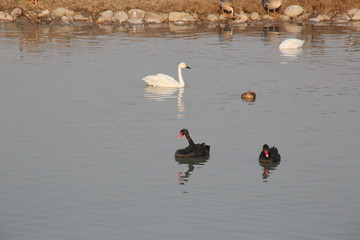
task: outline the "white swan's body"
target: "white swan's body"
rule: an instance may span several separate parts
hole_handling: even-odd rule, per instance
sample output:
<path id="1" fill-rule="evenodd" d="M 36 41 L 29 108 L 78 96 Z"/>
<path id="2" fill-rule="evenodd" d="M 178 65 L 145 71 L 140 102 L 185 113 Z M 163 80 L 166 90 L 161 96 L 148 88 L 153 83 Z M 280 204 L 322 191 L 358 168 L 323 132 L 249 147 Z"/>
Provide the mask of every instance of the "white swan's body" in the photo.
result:
<path id="1" fill-rule="evenodd" d="M 162 87 L 176 87 L 181 88 L 179 87 L 184 87 L 185 85 L 182 75 L 182 73 L 181 69 L 184 68 L 191 68 L 185 63 L 180 63 L 178 66 L 178 74 L 179 82 L 174 79 L 173 77 L 163 74 L 160 73 L 156 75 L 150 75 L 143 78 L 143 79 L 147 84 L 151 86 Z"/>
<path id="2" fill-rule="evenodd" d="M 294 49 L 301 48 L 305 41 L 304 40 L 294 39 L 288 39 L 284 40 L 279 46 L 279 49 Z"/>

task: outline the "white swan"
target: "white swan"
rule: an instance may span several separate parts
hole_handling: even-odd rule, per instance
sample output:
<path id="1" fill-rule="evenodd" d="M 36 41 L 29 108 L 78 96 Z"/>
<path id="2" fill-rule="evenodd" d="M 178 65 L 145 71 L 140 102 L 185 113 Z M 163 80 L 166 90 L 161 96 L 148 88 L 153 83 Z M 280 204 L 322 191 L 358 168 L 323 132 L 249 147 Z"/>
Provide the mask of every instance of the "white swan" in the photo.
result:
<path id="1" fill-rule="evenodd" d="M 304 40 L 294 39 L 288 39 L 284 40 L 279 46 L 279 49 L 294 49 L 301 48 L 305 41 Z"/>
<path id="2" fill-rule="evenodd" d="M 156 75 L 150 75 L 143 78 L 144 81 L 149 85 L 159 87 L 176 87 L 181 88 L 179 87 L 184 87 L 185 85 L 182 75 L 182 71 L 181 70 L 182 68 L 186 68 L 190 69 L 190 67 L 185 63 L 180 63 L 178 66 L 178 74 L 179 82 L 174 79 L 173 77 L 163 74 L 160 73 Z"/>

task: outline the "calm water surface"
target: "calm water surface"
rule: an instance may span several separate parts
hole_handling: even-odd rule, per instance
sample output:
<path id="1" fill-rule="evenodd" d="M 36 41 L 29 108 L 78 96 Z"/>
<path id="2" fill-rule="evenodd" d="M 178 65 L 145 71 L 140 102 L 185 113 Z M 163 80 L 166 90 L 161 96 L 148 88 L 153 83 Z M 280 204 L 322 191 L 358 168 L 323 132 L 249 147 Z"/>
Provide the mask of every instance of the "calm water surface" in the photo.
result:
<path id="1" fill-rule="evenodd" d="M 337 26 L 328 25 L 308 26 L 297 25 L 232 27 L 212 25 L 204 26 L 151 25 L 134 27 L 92 26 L 29 26 L 1 23 L 0 28 L 0 108 L 1 112 L 0 225 L 0 238 L 5 240 L 122 239 L 130 240 L 149 239 L 165 240 L 204 239 L 285 239 L 357 240 L 360 236 L 360 187 L 358 181 L 360 169 L 359 150 L 360 124 L 360 24 Z M 207 160 L 192 162 L 177 162 L 173 156 L 176 149 L 186 146 L 186 139 L 177 140 L 181 128 L 188 128 L 194 140 L 211 145 L 211 157 Z M 141 77 L 159 72 L 177 76 L 177 64 L 183 61 L 192 67 L 183 71 L 186 86 L 183 90 L 146 87 Z M 263 143 L 278 146 L 282 159 L 279 166 L 262 166 L 257 162 Z M 301 51 L 282 52 L 277 48 L 281 41 L 292 36 L 307 41 Z M 240 94 L 250 89 L 257 93 L 256 102 L 248 103 L 241 100 Z"/>

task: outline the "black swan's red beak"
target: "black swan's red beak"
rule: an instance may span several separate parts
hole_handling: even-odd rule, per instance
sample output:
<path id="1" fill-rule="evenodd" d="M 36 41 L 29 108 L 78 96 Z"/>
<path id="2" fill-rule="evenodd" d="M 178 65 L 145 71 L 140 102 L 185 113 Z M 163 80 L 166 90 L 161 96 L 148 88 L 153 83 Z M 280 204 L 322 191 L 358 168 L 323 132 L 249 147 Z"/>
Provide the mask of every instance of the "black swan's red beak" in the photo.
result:
<path id="1" fill-rule="evenodd" d="M 266 150 L 264 150 L 264 153 L 267 159 L 269 156 L 269 152 Z"/>

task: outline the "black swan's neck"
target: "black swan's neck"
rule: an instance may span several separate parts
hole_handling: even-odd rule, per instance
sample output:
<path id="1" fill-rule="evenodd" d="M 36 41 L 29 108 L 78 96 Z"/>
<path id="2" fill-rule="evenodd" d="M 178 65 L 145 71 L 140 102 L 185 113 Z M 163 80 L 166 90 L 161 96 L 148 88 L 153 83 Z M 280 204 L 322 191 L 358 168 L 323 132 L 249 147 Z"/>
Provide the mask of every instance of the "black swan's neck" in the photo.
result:
<path id="1" fill-rule="evenodd" d="M 190 133 L 186 133 L 185 135 L 188 141 L 189 145 L 190 146 L 195 145 L 195 144 L 191 138 L 189 134 Z"/>

